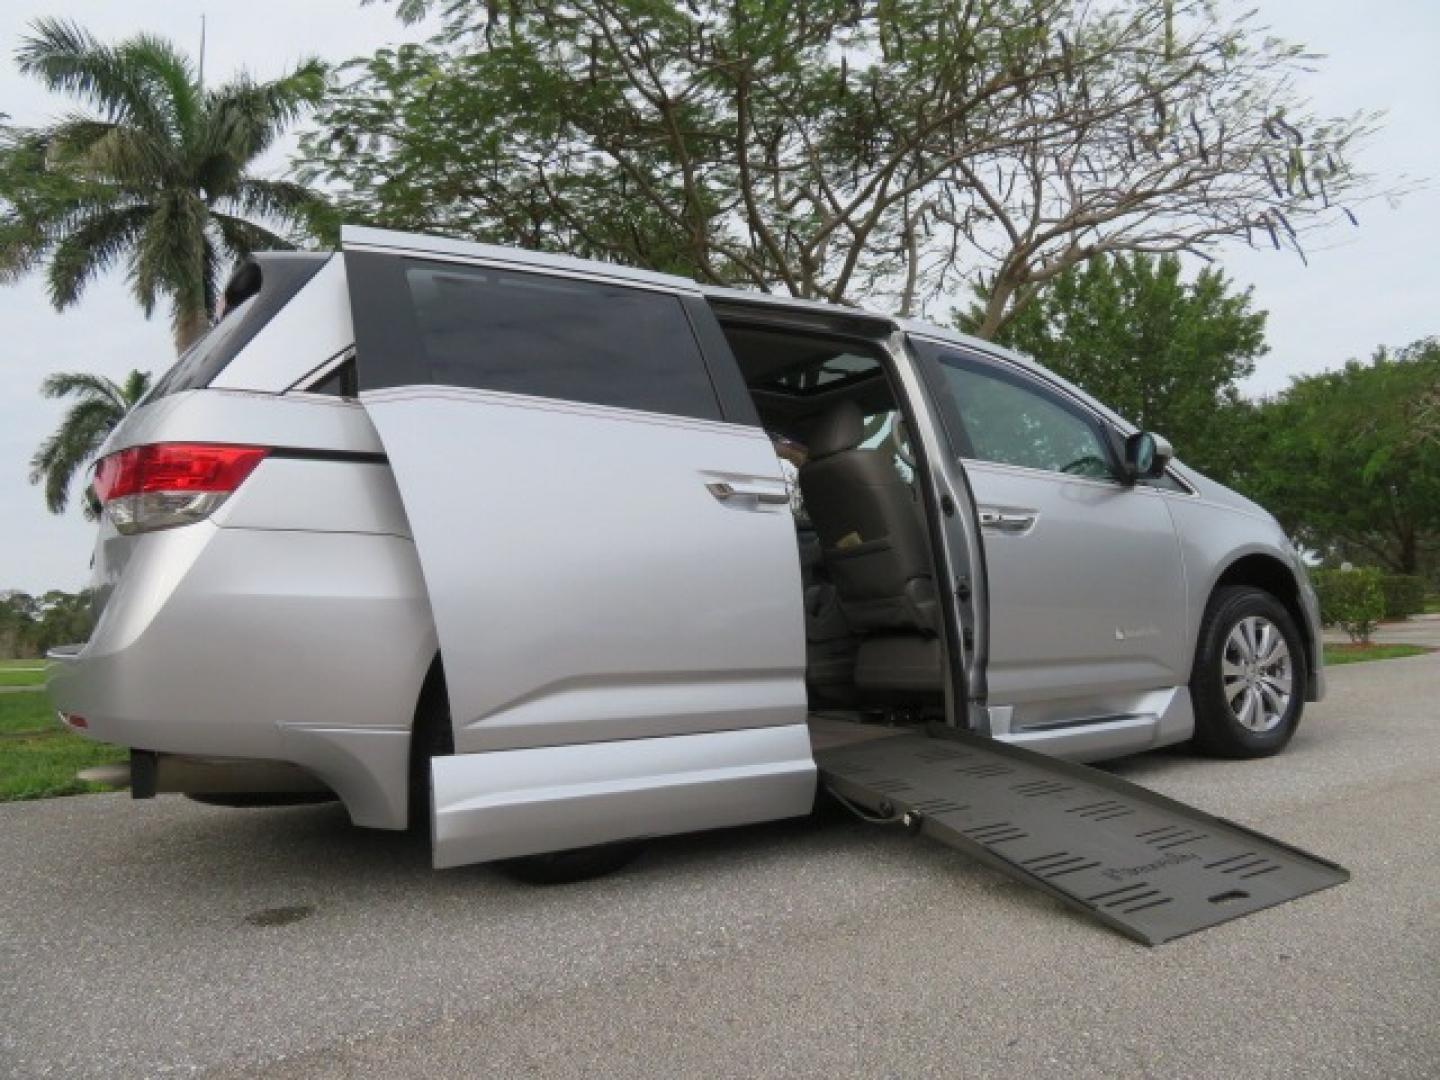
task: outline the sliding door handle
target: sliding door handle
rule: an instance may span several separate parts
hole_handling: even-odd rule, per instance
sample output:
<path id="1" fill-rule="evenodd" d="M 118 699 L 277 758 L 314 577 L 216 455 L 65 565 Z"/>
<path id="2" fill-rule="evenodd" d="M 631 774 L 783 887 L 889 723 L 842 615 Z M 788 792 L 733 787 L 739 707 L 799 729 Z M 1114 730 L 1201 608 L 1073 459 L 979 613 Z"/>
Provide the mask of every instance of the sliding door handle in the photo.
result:
<path id="1" fill-rule="evenodd" d="M 1032 528 L 1038 517 L 1038 512 L 1025 510 L 1001 510 L 993 508 L 979 508 L 978 515 L 981 527 L 993 531 L 1011 533 L 1023 533 Z"/>
<path id="2" fill-rule="evenodd" d="M 788 505 L 790 497 L 787 492 L 764 488 L 754 488 L 723 481 L 707 482 L 706 487 L 718 501 L 741 503 L 749 501 L 763 505 Z"/>

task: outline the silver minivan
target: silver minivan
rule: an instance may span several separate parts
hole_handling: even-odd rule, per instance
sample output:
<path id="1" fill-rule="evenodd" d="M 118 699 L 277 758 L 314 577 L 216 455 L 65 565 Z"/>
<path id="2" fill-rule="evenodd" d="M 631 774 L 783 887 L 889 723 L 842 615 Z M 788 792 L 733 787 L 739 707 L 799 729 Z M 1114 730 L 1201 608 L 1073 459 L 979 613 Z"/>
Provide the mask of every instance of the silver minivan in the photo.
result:
<path id="1" fill-rule="evenodd" d="M 1268 512 L 1170 458 L 1169 446 L 1023 357 L 939 327 L 837 306 L 721 289 L 612 265 L 420 236 L 347 228 L 339 254 L 258 254 L 228 282 L 222 316 L 110 437 L 93 476 L 103 511 L 95 556 L 96 622 L 87 643 L 55 651 L 51 693 L 64 722 L 84 736 L 132 748 L 128 780 L 137 797 L 170 790 L 229 804 L 338 796 L 357 826 L 430 829 L 436 866 L 505 859 L 556 877 L 604 869 L 633 839 L 806 814 L 816 798 L 815 748 L 866 726 L 943 723 L 1074 760 L 1096 760 L 1190 740 L 1207 752 L 1242 758 L 1278 752 L 1323 690 L 1316 603 L 1301 560 Z"/>

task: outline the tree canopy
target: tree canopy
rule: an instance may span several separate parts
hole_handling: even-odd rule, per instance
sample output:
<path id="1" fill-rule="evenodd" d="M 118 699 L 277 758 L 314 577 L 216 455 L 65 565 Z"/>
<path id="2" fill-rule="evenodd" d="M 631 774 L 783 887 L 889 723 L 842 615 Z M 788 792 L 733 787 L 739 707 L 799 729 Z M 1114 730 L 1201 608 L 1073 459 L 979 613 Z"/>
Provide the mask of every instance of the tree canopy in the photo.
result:
<path id="1" fill-rule="evenodd" d="M 1319 119 L 1297 89 L 1312 56 L 1203 0 L 1122 0 L 1098 6 L 1074 0 L 734 0 L 446 0 L 401 0 L 400 16 L 415 19 L 437 8 L 443 29 L 429 43 L 384 50 L 350 65 L 305 145 L 306 176 L 337 186 L 346 216 L 379 224 L 556 250 L 687 274 L 706 282 L 745 286 L 840 302 L 869 301 L 917 314 L 979 282 L 988 300 L 976 330 L 994 335 L 1048 282 L 1092 256 L 1118 251 L 1207 253 L 1228 237 L 1299 250 L 1306 231 L 1342 219 L 1370 187 L 1349 154 L 1372 118 Z"/>
<path id="2" fill-rule="evenodd" d="M 1206 266 L 1189 283 L 1183 279 L 1180 257 L 1131 254 L 1101 257 L 1058 276 L 1000 335 L 1000 341 L 1026 353 L 1089 392 L 1139 426 L 1168 436 L 1182 460 L 1223 480 L 1239 467 L 1236 427 L 1246 422 L 1250 409 L 1240 396 L 1238 383 L 1253 372 L 1255 359 L 1268 351 L 1264 341 L 1265 313 L 1252 310 L 1252 291 L 1234 292 L 1223 272 Z M 984 319 L 985 296 L 958 321 L 965 329 Z"/>
<path id="3" fill-rule="evenodd" d="M 244 74 L 214 89 L 203 87 L 191 61 L 165 39 L 144 33 L 112 46 L 102 43 L 74 23 L 42 18 L 15 51 L 20 71 L 89 108 L 43 128 L 0 128 L 0 282 L 42 268 L 52 301 L 58 309 L 74 304 L 92 279 L 123 260 L 134 295 L 148 316 L 163 297 L 172 303 L 176 349 L 182 350 L 207 328 L 228 263 L 256 249 L 293 247 L 297 236 L 324 223 L 323 202 L 301 184 L 256 176 L 248 168 L 324 91 L 324 70 L 317 60 L 305 61 L 280 79 L 261 83 Z"/>
<path id="4" fill-rule="evenodd" d="M 14 590 L 0 591 L 0 658 L 25 657 L 43 657 L 47 650 L 57 645 L 83 641 L 89 637 L 93 621 L 91 610 L 93 590 L 86 589 L 76 594 L 53 589 L 38 597 Z"/>
<path id="5" fill-rule="evenodd" d="M 1369 363 L 1354 361 L 1337 371 L 1296 379 L 1288 390 L 1259 408 L 1250 468 L 1239 480 L 1239 485 L 1273 511 L 1302 544 L 1330 558 L 1374 564 L 1408 575 L 1431 569 L 1440 550 L 1440 440 L 1425 419 L 1440 392 L 1440 340 L 1430 338 L 1395 351 L 1379 350 Z"/>

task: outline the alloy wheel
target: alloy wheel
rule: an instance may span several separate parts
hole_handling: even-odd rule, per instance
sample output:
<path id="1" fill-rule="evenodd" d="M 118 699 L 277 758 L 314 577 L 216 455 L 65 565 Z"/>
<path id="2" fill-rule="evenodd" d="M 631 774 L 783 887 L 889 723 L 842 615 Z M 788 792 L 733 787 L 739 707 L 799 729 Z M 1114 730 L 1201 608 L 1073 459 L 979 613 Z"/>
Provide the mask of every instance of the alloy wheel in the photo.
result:
<path id="1" fill-rule="evenodd" d="M 1273 622 L 1262 616 L 1246 616 L 1238 621 L 1226 639 L 1221 672 L 1224 698 L 1233 716 L 1245 728 L 1256 733 L 1270 732 L 1280 725 L 1290 705 L 1294 689 L 1294 669 L 1289 648 L 1281 631 Z"/>

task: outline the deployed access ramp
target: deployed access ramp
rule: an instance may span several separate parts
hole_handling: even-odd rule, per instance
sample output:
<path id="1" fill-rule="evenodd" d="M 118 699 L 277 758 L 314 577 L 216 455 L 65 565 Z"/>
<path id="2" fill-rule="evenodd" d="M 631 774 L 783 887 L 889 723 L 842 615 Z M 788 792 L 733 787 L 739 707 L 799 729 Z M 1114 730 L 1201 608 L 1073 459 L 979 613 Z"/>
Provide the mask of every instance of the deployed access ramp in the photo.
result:
<path id="1" fill-rule="evenodd" d="M 823 784 L 844 801 L 879 820 L 898 822 L 964 852 L 1091 915 L 1124 934 L 1151 946 L 1348 881 L 1349 873 L 1337 865 L 1233 823 L 1205 813 L 1100 771 L 948 728 L 935 728 L 930 735 L 897 734 L 814 751 Z"/>

